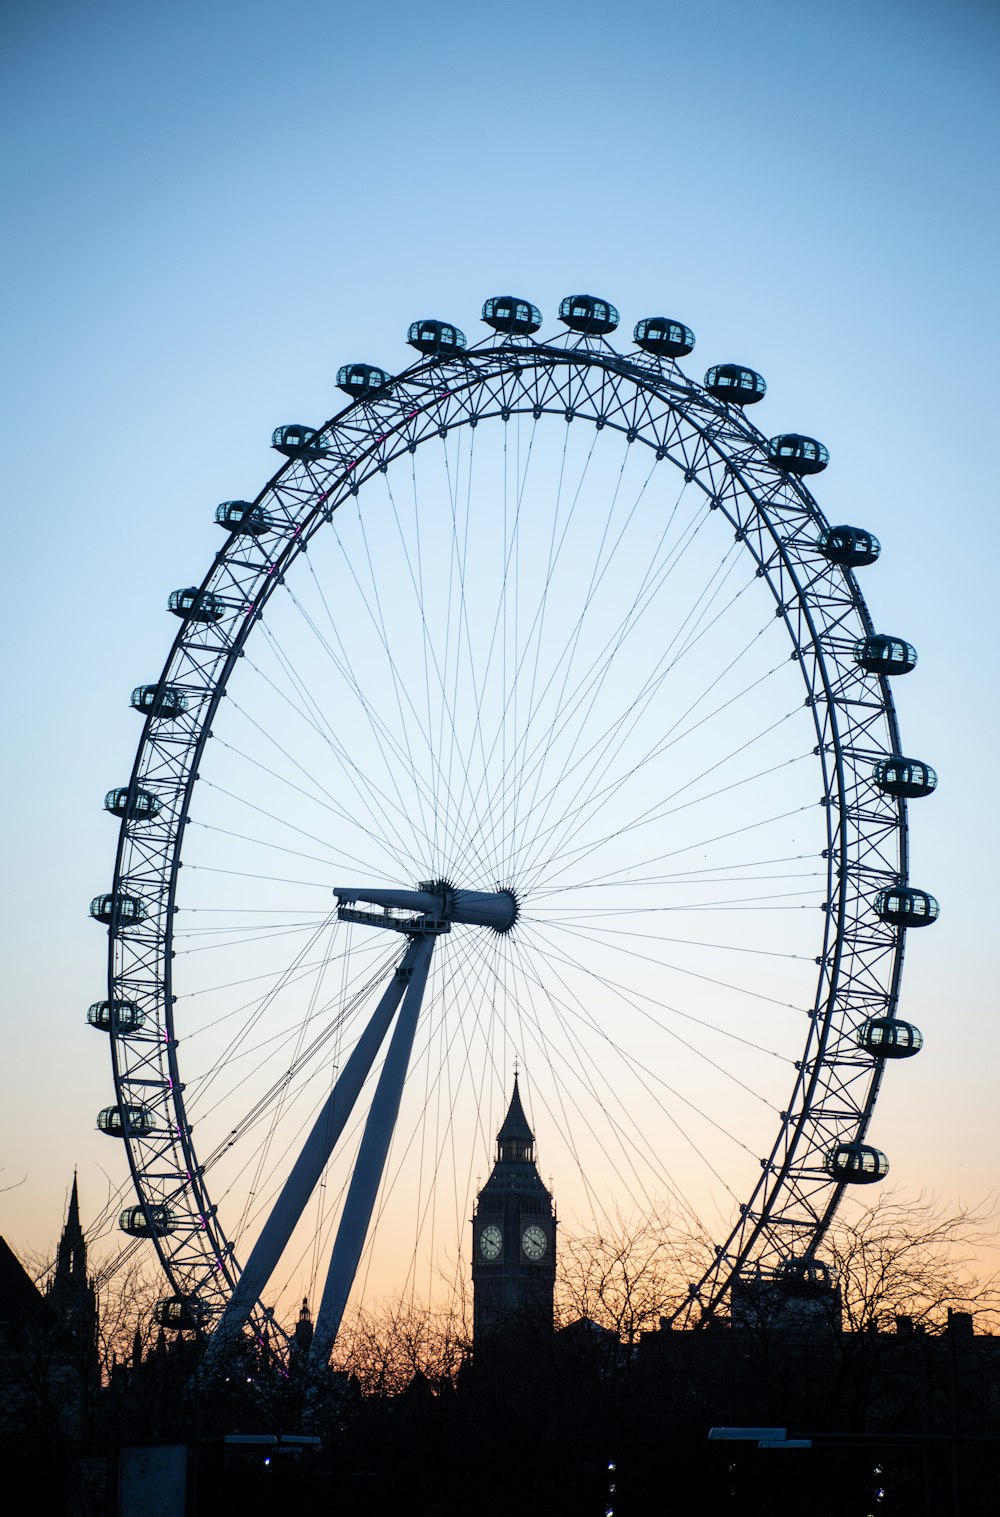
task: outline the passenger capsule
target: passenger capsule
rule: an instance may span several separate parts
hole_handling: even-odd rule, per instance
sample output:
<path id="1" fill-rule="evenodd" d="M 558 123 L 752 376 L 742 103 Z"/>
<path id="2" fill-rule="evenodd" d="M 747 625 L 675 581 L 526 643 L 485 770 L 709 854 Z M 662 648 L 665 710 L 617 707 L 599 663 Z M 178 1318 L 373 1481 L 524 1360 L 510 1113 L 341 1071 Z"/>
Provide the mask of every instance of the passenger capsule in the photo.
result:
<path id="1" fill-rule="evenodd" d="M 926 797 L 937 789 L 938 778 L 934 769 L 925 762 L 894 754 L 878 761 L 874 767 L 873 776 L 879 789 L 889 795 L 911 799 Z"/>
<path id="2" fill-rule="evenodd" d="M 917 1027 L 904 1021 L 888 1018 L 873 1018 L 866 1021 L 857 1029 L 857 1045 L 877 1059 L 903 1059 L 916 1055 L 923 1046 L 923 1035 Z"/>
<path id="3" fill-rule="evenodd" d="M 144 1106 L 123 1103 L 102 1109 L 97 1116 L 97 1130 L 112 1137 L 122 1138 L 126 1136 L 146 1136 L 153 1130 L 155 1123 L 153 1113 Z"/>
<path id="4" fill-rule="evenodd" d="M 855 662 L 868 672 L 891 676 L 908 673 L 917 665 L 917 653 L 913 646 L 901 638 L 883 634 L 872 634 L 857 642 L 854 651 Z"/>
<path id="5" fill-rule="evenodd" d="M 723 364 L 711 367 L 707 372 L 704 379 L 705 388 L 712 396 L 725 402 L 742 407 L 759 402 L 766 394 L 766 382 L 760 374 L 749 368 L 734 364 Z"/>
<path id="6" fill-rule="evenodd" d="M 147 908 L 141 899 L 123 892 L 102 894 L 92 899 L 88 912 L 92 918 L 104 924 L 123 928 L 141 923 L 147 916 Z"/>
<path id="7" fill-rule="evenodd" d="M 425 356 L 446 358 L 459 356 L 467 346 L 466 335 L 454 325 L 435 319 L 425 319 L 411 324 L 408 330 L 407 342 Z"/>
<path id="8" fill-rule="evenodd" d="M 189 702 L 185 693 L 178 686 L 154 684 L 141 686 L 133 690 L 130 699 L 131 706 L 145 716 L 166 720 L 175 720 L 188 710 Z"/>
<path id="9" fill-rule="evenodd" d="M 790 1257 L 781 1262 L 777 1277 L 785 1293 L 791 1296 L 810 1296 L 832 1291 L 838 1285 L 838 1275 L 836 1269 L 824 1261 L 813 1257 Z"/>
<path id="10" fill-rule="evenodd" d="M 887 1156 L 877 1148 L 861 1143 L 840 1143 L 829 1149 L 825 1159 L 825 1169 L 830 1176 L 838 1181 L 854 1184 L 871 1184 L 882 1180 L 890 1170 Z"/>
<path id="11" fill-rule="evenodd" d="M 258 536 L 272 527 L 271 517 L 261 506 L 242 500 L 221 502 L 216 508 L 215 515 L 216 522 L 227 531 L 254 536 Z"/>
<path id="12" fill-rule="evenodd" d="M 154 1309 L 154 1320 L 158 1326 L 175 1331 L 196 1331 L 205 1325 L 208 1318 L 208 1310 L 205 1304 L 189 1297 L 174 1296 L 157 1300 Z"/>
<path id="13" fill-rule="evenodd" d="M 301 424 L 285 424 L 276 428 L 272 434 L 271 447 L 289 458 L 319 459 L 325 456 L 327 450 L 323 447 L 317 429 Z"/>
<path id="14" fill-rule="evenodd" d="M 767 441 L 766 450 L 769 460 L 785 471 L 800 477 L 820 473 L 828 466 L 829 453 L 824 444 L 809 436 L 792 433 L 779 435 Z"/>
<path id="15" fill-rule="evenodd" d="M 177 1219 L 174 1213 L 166 1204 L 151 1204 L 128 1207 L 119 1216 L 118 1224 L 121 1231 L 132 1237 L 139 1238 L 151 1238 L 167 1236 L 176 1230 Z"/>
<path id="16" fill-rule="evenodd" d="M 829 562 L 840 566 L 853 568 L 871 565 L 877 561 L 881 550 L 879 540 L 871 533 L 863 529 L 846 525 L 825 528 L 818 541 L 819 551 Z"/>
<path id="17" fill-rule="evenodd" d="M 392 376 L 379 367 L 365 363 L 358 362 L 344 365 L 338 370 L 336 382 L 338 387 L 353 398 L 357 399 L 378 393 L 390 383 Z"/>
<path id="18" fill-rule="evenodd" d="M 161 803 L 158 797 L 149 791 L 135 787 L 118 787 L 107 792 L 104 799 L 104 809 L 120 818 L 128 818 L 135 821 L 146 821 L 155 818 L 161 810 Z"/>
<path id="19" fill-rule="evenodd" d="M 660 316 L 641 319 L 634 328 L 633 339 L 640 348 L 654 356 L 676 358 L 689 354 L 695 346 L 694 333 L 682 323 Z"/>
<path id="20" fill-rule="evenodd" d="M 205 623 L 213 623 L 219 621 L 225 613 L 225 603 L 211 591 L 202 591 L 194 586 L 182 589 L 174 590 L 169 596 L 167 609 L 179 618 Z"/>
<path id="21" fill-rule="evenodd" d="M 542 320 L 540 310 L 528 301 L 509 295 L 487 298 L 482 309 L 482 320 L 496 331 L 512 335 L 530 335 L 539 330 Z"/>
<path id="22" fill-rule="evenodd" d="M 921 927 L 932 924 L 939 918 L 940 908 L 937 899 L 925 891 L 909 887 L 892 887 L 877 894 L 873 903 L 875 912 L 882 921 L 891 925 L 906 927 Z"/>
<path id="23" fill-rule="evenodd" d="M 126 1035 L 140 1029 L 144 1024 L 146 1019 L 145 1012 L 134 1002 L 123 1000 L 103 1000 L 90 1004 L 86 1017 L 87 1023 L 98 1030 L 119 1035 Z"/>
<path id="24" fill-rule="evenodd" d="M 587 335 L 608 335 L 617 328 L 620 319 L 618 310 L 607 301 L 598 297 L 583 294 L 564 298 L 559 305 L 559 319 L 571 329 Z"/>

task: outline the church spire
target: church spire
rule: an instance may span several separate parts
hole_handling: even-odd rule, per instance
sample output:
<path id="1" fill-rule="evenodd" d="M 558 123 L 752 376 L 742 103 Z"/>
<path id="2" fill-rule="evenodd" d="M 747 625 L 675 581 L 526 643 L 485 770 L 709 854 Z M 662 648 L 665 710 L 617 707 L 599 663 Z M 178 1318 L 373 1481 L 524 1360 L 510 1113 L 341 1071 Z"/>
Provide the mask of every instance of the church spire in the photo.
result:
<path id="1" fill-rule="evenodd" d="M 77 1173 L 75 1169 L 66 1222 L 59 1242 L 54 1284 L 65 1285 L 73 1282 L 86 1283 L 86 1244 L 80 1221 L 80 1215 Z"/>
<path id="2" fill-rule="evenodd" d="M 87 1279 L 87 1246 L 81 1223 L 77 1174 L 75 1170 L 66 1220 L 58 1246 L 55 1271 L 48 1289 L 47 1298 L 59 1321 L 70 1330 L 77 1342 L 80 1352 L 86 1356 L 87 1375 L 97 1372 L 96 1347 L 97 1316 L 94 1285 Z"/>

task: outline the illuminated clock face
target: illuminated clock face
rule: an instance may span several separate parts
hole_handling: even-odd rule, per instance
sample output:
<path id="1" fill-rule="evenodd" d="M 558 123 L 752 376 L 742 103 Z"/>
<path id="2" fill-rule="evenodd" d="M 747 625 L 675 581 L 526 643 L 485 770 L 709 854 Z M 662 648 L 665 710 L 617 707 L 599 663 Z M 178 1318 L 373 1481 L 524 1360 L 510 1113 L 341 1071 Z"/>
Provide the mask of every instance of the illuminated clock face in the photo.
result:
<path id="1" fill-rule="evenodd" d="M 539 1225 L 530 1225 L 522 1232 L 522 1248 L 526 1257 L 533 1261 L 539 1260 L 545 1255 L 547 1248 L 547 1237 L 545 1231 Z"/>
<path id="2" fill-rule="evenodd" d="M 482 1229 L 479 1238 L 479 1249 L 483 1258 L 488 1261 L 496 1260 L 502 1251 L 503 1237 L 500 1227 L 494 1224 L 489 1224 Z"/>

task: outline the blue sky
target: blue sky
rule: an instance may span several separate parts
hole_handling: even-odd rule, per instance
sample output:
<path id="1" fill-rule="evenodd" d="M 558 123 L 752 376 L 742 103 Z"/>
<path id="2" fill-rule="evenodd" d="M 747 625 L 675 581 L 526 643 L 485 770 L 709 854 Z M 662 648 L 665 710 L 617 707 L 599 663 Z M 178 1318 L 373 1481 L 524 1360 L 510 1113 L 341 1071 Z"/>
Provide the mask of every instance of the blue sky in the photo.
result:
<path id="1" fill-rule="evenodd" d="M 434 313 L 476 333 L 483 297 L 512 288 L 552 314 L 561 295 L 587 289 L 615 300 L 626 327 L 653 310 L 684 319 L 699 337 L 690 372 L 730 358 L 754 365 L 770 382 L 758 425 L 815 433 L 833 457 L 816 493 L 830 516 L 871 525 L 885 549 L 864 587 L 879 626 L 912 639 L 922 661 L 897 694 L 907 749 L 939 767 L 941 792 L 912 815 L 913 880 L 941 898 L 941 924 L 909 945 L 903 1009 L 928 1035 L 924 1055 L 890 1081 L 876 1123 L 901 1185 L 975 1199 L 994 1184 L 996 1065 L 992 776 L 998 736 L 993 693 L 996 481 L 990 453 L 995 411 L 998 19 L 992 6 L 965 3 L 606 5 L 300 5 L 293 13 L 228 1 L 170 6 L 11 4 L 3 21 L 4 206 L 6 484 L 8 553 L 5 784 L 5 1178 L 26 1182 L 4 1196 L 2 1229 L 14 1242 L 42 1246 L 51 1236 L 74 1162 L 93 1201 L 119 1158 L 93 1130 L 93 1113 L 111 1097 L 105 1049 L 81 1018 L 101 990 L 103 942 L 85 907 L 110 876 L 114 837 L 99 800 L 127 775 L 138 733 L 127 692 L 158 671 L 171 634 L 163 610 L 169 590 L 200 577 L 219 541 L 210 514 L 217 500 L 256 494 L 273 469 L 269 430 L 283 420 L 321 421 L 340 407 L 333 374 L 345 358 L 404 367 L 407 322 Z"/>

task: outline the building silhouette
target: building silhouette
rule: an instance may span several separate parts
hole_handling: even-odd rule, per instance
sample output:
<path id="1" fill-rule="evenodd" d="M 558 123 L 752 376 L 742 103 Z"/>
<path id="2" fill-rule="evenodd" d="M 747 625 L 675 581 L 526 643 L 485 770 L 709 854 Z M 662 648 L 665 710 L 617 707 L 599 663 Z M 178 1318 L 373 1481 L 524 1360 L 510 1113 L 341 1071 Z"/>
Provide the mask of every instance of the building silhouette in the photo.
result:
<path id="1" fill-rule="evenodd" d="M 551 1194 L 540 1177 L 535 1160 L 535 1138 L 524 1112 L 516 1074 L 508 1111 L 497 1135 L 496 1161 L 488 1180 L 479 1192 L 472 1222 L 473 1346 L 475 1354 L 488 1344 L 520 1331 L 551 1334 L 553 1323 L 553 1298 L 556 1268 L 556 1218 Z"/>

